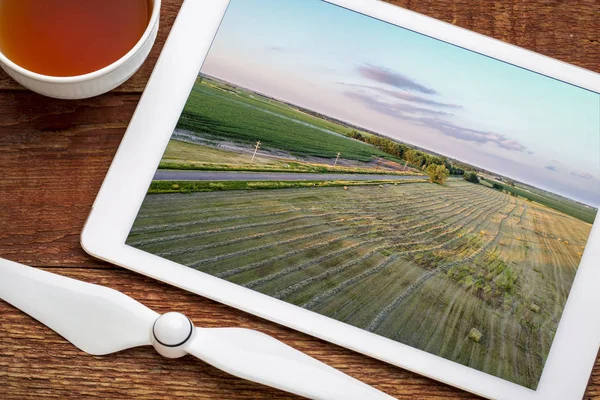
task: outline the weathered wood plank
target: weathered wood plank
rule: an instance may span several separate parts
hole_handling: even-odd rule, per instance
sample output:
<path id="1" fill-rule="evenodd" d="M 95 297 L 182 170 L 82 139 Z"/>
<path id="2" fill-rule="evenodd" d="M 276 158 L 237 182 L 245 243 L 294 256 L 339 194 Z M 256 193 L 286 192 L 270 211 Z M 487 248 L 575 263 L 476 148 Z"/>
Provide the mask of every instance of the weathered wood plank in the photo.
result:
<path id="1" fill-rule="evenodd" d="M 88 100 L 75 102 L 49 99 L 30 92 L 0 92 L 0 217 L 0 256 L 37 266 L 51 265 L 82 266 L 90 261 L 79 246 L 79 236 L 93 202 L 138 101 L 139 94 L 109 94 Z"/>
<path id="2" fill-rule="evenodd" d="M 429 0 L 386 0 L 389 2 L 470 30 L 570 63 L 589 69 L 600 72 L 600 20 L 597 16 L 600 12 L 600 3 L 596 0 L 498 0 L 494 1 L 452 0 L 443 1 Z"/>

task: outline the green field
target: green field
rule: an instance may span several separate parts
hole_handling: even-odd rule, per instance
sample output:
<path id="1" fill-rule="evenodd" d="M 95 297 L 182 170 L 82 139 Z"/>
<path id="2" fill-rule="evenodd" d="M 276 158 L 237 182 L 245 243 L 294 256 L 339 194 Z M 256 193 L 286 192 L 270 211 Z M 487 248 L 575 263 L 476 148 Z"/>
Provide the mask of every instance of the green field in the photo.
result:
<path id="1" fill-rule="evenodd" d="M 427 183 L 317 187 L 270 190 L 232 190 L 201 193 L 168 193 L 147 195 L 127 242 L 135 247 L 299 306 L 528 387 L 536 387 L 591 228 L 590 224 L 540 205 L 483 186 L 462 182 L 451 182 L 444 186 Z"/>
<path id="2" fill-rule="evenodd" d="M 410 184 L 417 182 L 426 182 L 426 179 L 420 180 L 400 181 L 384 181 L 380 180 L 372 181 L 350 181 L 346 180 L 324 181 L 311 181 L 307 180 L 299 181 L 245 181 L 241 180 L 231 181 L 153 181 L 148 191 L 149 194 L 209 192 L 239 190 L 269 190 L 299 188 L 345 187 L 356 186 L 372 186 Z"/>
<path id="3" fill-rule="evenodd" d="M 255 92 L 251 91 L 220 81 L 210 77 L 204 77 L 198 83 L 218 91 L 222 94 L 235 96 L 244 100 L 249 105 L 265 109 L 269 111 L 313 125 L 317 127 L 335 132 L 343 135 L 347 135 L 355 129 L 353 128 L 305 113 L 295 107 L 261 95 Z M 370 134 L 360 130 L 361 134 L 369 135 Z"/>
<path id="4" fill-rule="evenodd" d="M 308 157 L 335 158 L 339 151 L 345 159 L 368 162 L 377 156 L 395 160 L 394 157 L 367 144 L 343 136 L 350 128 L 310 116 L 284 104 L 271 101 L 256 94 L 250 94 L 240 89 L 236 91 L 219 88 L 210 80 L 195 84 L 179 121 L 177 128 L 203 135 L 210 138 L 235 142 L 253 146 L 259 139 L 265 149 L 276 149 L 286 151 L 295 156 Z"/>
<path id="5" fill-rule="evenodd" d="M 481 182 L 491 187 L 494 184 L 500 185 L 502 189 L 506 191 L 536 202 L 549 207 L 566 214 L 580 219 L 591 224 L 593 223 L 597 214 L 598 210 L 556 195 L 531 187 L 524 188 L 519 185 L 514 186 L 495 180 L 487 179 Z"/>

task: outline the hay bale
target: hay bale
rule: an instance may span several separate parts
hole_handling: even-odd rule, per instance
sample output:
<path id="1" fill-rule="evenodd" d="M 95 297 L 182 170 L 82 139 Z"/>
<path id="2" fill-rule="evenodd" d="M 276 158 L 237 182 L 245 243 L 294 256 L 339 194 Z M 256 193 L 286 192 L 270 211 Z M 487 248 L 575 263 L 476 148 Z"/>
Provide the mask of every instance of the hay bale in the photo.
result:
<path id="1" fill-rule="evenodd" d="M 533 303 L 532 302 L 529 306 L 530 310 L 536 313 L 539 313 L 540 309 L 540 306 L 537 305 Z"/>
<path id="2" fill-rule="evenodd" d="M 343 188 L 346 192 L 348 190 L 348 186 L 344 186 Z"/>
<path id="3" fill-rule="evenodd" d="M 176 190 L 180 189 L 180 185 L 178 184 L 173 184 L 172 187 L 172 189 Z"/>
<path id="4" fill-rule="evenodd" d="M 472 328 L 469 333 L 468 336 L 468 338 L 479 344 L 483 335 L 478 329 L 474 328 Z"/>

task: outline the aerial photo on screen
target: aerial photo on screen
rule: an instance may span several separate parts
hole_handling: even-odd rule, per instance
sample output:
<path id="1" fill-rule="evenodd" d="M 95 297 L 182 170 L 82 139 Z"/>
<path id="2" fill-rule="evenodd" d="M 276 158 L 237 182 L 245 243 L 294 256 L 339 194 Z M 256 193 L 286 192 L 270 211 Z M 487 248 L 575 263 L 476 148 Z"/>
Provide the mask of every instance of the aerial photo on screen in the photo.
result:
<path id="1" fill-rule="evenodd" d="M 127 241 L 129 245 L 245 287 L 532 389 L 536 389 L 600 204 L 600 95 L 320 1 L 233 0 L 178 122 Z"/>

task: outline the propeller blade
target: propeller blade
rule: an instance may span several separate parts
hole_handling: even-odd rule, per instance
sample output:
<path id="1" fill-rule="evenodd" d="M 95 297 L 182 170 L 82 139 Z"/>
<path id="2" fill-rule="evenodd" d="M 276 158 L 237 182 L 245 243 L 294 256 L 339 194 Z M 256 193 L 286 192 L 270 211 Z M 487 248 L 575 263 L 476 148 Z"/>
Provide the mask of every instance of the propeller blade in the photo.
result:
<path id="1" fill-rule="evenodd" d="M 84 352 L 94 355 L 104 355 L 139 346 L 150 345 L 152 336 L 152 325 L 160 315 L 120 292 L 104 287 L 79 281 L 26 266 L 6 260 L 0 259 L 0 298 L 16 307 L 55 331 Z"/>
<path id="2" fill-rule="evenodd" d="M 255 382 L 312 399 L 321 400 L 389 400 L 393 398 L 275 339 L 258 331 L 239 328 L 196 328 L 194 335 L 184 348 L 187 352 L 215 367 L 237 377 Z"/>
<path id="3" fill-rule="evenodd" d="M 267 335 L 253 330 L 238 328 L 195 328 L 187 317 L 178 313 L 168 313 L 161 316 L 135 300 L 117 291 L 105 287 L 83 282 L 29 267 L 0 258 L 0 298 L 24 312 L 55 331 L 84 352 L 95 355 L 104 355 L 139 346 L 152 345 L 161 355 L 171 358 L 179 358 L 189 353 L 218 368 L 235 376 L 312 399 L 321 400 L 389 400 L 393 398 Z"/>

